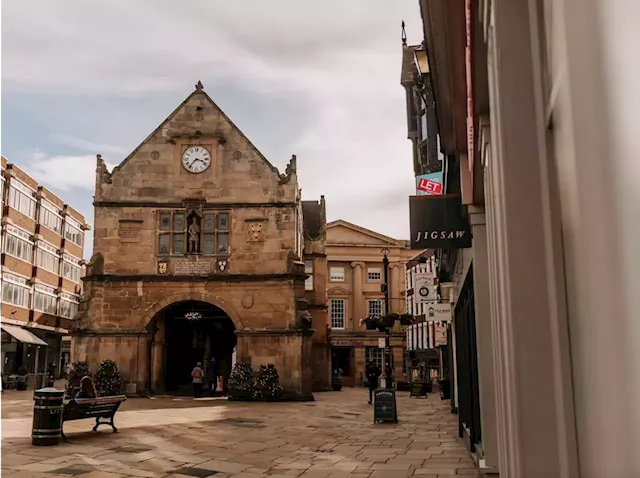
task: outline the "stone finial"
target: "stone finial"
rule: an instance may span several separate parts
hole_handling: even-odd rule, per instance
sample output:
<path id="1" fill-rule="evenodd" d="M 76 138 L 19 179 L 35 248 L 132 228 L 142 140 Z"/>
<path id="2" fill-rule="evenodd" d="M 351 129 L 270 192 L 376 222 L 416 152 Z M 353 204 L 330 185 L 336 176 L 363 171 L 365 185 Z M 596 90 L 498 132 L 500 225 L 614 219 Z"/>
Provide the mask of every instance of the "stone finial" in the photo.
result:
<path id="1" fill-rule="evenodd" d="M 286 168 L 285 173 L 280 175 L 280 179 L 279 183 L 284 184 L 288 183 L 291 179 L 297 172 L 297 160 L 296 155 L 292 155 L 292 156 Z"/>
<path id="2" fill-rule="evenodd" d="M 111 184 L 112 180 L 111 177 L 111 173 L 109 172 L 105 162 L 100 154 L 97 154 L 96 159 L 96 175 L 98 180 L 97 187 L 101 183 Z"/>
<path id="3" fill-rule="evenodd" d="M 196 85 L 195 84 L 196 91 L 202 91 L 203 89 L 203 85 L 201 81 L 198 81 Z"/>
<path id="4" fill-rule="evenodd" d="M 322 232 L 326 235 L 326 223 L 327 225 L 326 216 L 326 207 L 325 196 L 321 194 L 320 201 L 320 206 L 321 224 L 321 228 Z"/>
<path id="5" fill-rule="evenodd" d="M 407 38 L 405 26 L 405 22 L 403 20 L 401 24 L 402 32 L 401 36 L 402 40 L 402 45 L 405 46 L 407 45 Z"/>

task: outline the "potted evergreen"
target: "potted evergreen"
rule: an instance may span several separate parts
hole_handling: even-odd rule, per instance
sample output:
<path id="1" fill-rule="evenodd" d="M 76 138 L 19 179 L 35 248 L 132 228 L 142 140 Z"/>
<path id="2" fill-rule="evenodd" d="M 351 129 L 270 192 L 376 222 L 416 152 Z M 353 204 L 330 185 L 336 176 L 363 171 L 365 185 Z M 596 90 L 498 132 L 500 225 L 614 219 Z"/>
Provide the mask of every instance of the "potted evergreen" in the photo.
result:
<path id="1" fill-rule="evenodd" d="M 333 371 L 332 378 L 332 390 L 335 391 L 339 391 L 342 389 L 343 385 L 343 373 L 342 369 L 338 368 Z"/>
<path id="2" fill-rule="evenodd" d="M 256 399 L 266 401 L 275 401 L 281 397 L 283 390 L 279 382 L 279 374 L 274 364 L 264 364 L 260 366 L 254 388 Z"/>
<path id="3" fill-rule="evenodd" d="M 18 375 L 16 383 L 16 390 L 27 390 L 28 376 L 28 371 L 26 367 L 22 366 L 20 366 L 17 371 L 17 375 Z"/>
<path id="4" fill-rule="evenodd" d="M 254 378 L 250 363 L 243 362 L 235 364 L 229 378 L 228 391 L 229 400 L 238 400 L 247 401 L 253 399 Z"/>
<path id="5" fill-rule="evenodd" d="M 100 363 L 95 376 L 95 386 L 99 396 L 111 396 L 122 395 L 122 380 L 116 362 L 109 360 L 105 360 Z"/>

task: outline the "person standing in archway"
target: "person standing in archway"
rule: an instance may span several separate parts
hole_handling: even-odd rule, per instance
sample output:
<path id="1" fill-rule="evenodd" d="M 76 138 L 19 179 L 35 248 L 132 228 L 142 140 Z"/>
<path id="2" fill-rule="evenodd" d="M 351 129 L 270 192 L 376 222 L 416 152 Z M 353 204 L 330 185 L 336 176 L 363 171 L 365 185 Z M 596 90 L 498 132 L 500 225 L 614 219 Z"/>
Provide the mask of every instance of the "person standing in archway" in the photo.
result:
<path id="1" fill-rule="evenodd" d="M 201 398 L 202 394 L 204 375 L 204 371 L 202 368 L 202 363 L 198 362 L 196 366 L 191 372 L 193 388 L 194 392 L 194 398 Z"/>
<path id="2" fill-rule="evenodd" d="M 208 372 L 209 391 L 212 397 L 215 392 L 216 392 L 217 388 L 216 360 L 215 355 L 211 355 L 210 364 Z"/>

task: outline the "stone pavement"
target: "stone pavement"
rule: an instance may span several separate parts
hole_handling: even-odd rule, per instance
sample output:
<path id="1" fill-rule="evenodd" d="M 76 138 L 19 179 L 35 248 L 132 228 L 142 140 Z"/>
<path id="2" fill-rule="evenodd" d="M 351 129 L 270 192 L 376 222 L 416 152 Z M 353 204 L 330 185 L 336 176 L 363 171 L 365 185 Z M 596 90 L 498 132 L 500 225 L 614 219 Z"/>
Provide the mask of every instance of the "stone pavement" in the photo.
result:
<path id="1" fill-rule="evenodd" d="M 448 403 L 434 393 L 427 399 L 410 399 L 407 392 L 398 392 L 399 424 L 373 424 L 372 407 L 366 403 L 367 390 L 346 388 L 339 392 L 317 393 L 315 402 L 293 403 L 253 403 L 231 402 L 221 399 L 130 399 L 115 420 L 120 432 L 113 434 L 107 425 L 97 433 L 91 432 L 92 421 L 73 421 L 64 426 L 70 442 L 53 447 L 33 447 L 30 443 L 32 397 L 18 399 L 8 393 L 2 396 L 2 476 L 7 478 L 74 477 L 89 478 L 144 477 L 203 478 L 213 476 L 217 478 L 360 478 L 447 477 L 452 475 L 479 476 L 466 450 L 457 436 L 457 418 L 449 412 Z"/>

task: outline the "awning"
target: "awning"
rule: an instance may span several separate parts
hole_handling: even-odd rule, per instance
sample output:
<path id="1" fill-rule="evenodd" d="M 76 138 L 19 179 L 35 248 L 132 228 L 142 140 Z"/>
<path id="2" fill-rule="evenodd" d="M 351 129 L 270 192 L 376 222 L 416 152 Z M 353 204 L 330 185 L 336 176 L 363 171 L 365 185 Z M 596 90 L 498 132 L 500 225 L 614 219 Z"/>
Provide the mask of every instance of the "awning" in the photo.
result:
<path id="1" fill-rule="evenodd" d="M 25 329 L 20 327 L 2 323 L 0 323 L 0 328 L 12 336 L 19 341 L 23 343 L 32 344 L 42 346 L 47 346 L 46 342 L 39 338 L 31 332 Z"/>

